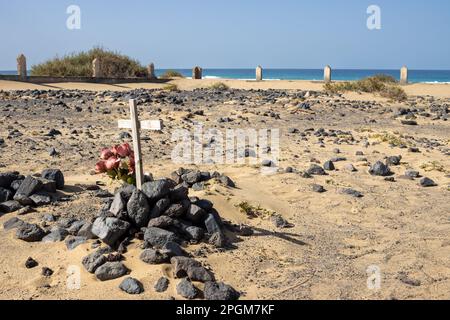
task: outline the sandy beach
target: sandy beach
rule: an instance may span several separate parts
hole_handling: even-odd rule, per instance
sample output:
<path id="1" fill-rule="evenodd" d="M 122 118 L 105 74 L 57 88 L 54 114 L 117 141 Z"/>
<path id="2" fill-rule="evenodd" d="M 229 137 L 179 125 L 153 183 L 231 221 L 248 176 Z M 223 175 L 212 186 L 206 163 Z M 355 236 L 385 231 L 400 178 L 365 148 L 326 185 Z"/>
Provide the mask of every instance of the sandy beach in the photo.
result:
<path id="1" fill-rule="evenodd" d="M 76 89 L 81 90 L 104 91 L 110 90 L 115 91 L 126 91 L 140 88 L 145 89 L 160 89 L 169 84 L 175 84 L 181 90 L 192 90 L 198 88 L 207 88 L 216 83 L 224 83 L 230 87 L 236 89 L 255 90 L 260 89 L 265 90 L 269 89 L 288 90 L 310 90 L 319 91 L 323 90 L 323 83 L 310 81 L 296 80 L 266 80 L 258 82 L 253 81 L 222 79 L 205 79 L 192 81 L 191 79 L 175 79 L 163 84 L 145 83 L 128 83 L 114 85 L 100 84 L 72 83 L 35 84 L 10 81 L 0 80 L 0 90 L 31 90 L 35 89 L 42 90 L 60 90 L 67 89 L 71 90 Z M 414 83 L 402 87 L 408 95 L 428 95 L 440 98 L 450 98 L 450 84 L 436 84 Z M 355 94 L 353 98 L 359 97 Z"/>
<path id="2" fill-rule="evenodd" d="M 64 193 L 70 201 L 39 207 L 29 214 L 0 213 L 0 225 L 15 217 L 48 229 L 59 222 L 44 222 L 44 215 L 51 214 L 60 218 L 94 219 L 103 203 L 94 193 L 75 186 L 97 184 L 112 192 L 118 184 L 111 184 L 105 176 L 91 174 L 101 148 L 126 141 L 118 138 L 117 119 L 128 116 L 128 90 L 153 100 L 139 103 L 142 119 L 160 119 L 165 125 L 161 132 L 143 131 L 144 169 L 155 177 L 168 177 L 181 166 L 171 161 L 170 152 L 175 145 L 170 136 L 176 128 L 190 129 L 196 121 L 219 130 L 253 127 L 281 129 L 279 172 L 269 176 L 260 174 L 260 165 L 239 164 L 187 165 L 183 167 L 225 174 L 235 182 L 235 188 L 225 186 L 212 180 L 200 191 L 189 190 L 189 195 L 210 200 L 222 219 L 232 224 L 245 224 L 254 231 L 251 236 L 242 236 L 229 229 L 226 234 L 232 245 L 227 249 L 218 249 L 204 242 L 188 246 L 184 249 L 214 273 L 216 279 L 227 283 L 241 293 L 241 299 L 450 299 L 450 226 L 448 222 L 450 186 L 450 125 L 441 112 L 450 106 L 450 84 L 411 84 L 404 87 L 409 99 L 401 103 L 369 94 L 349 93 L 340 96 L 323 93 L 323 83 L 303 81 L 251 81 L 223 80 L 231 89 L 221 92 L 206 89 L 219 80 L 197 80 L 180 79 L 171 81 L 182 91 L 173 92 L 163 91 L 165 84 L 127 84 L 113 85 L 74 83 L 38 85 L 0 80 L 0 160 L 1 172 L 18 171 L 24 175 L 37 173 L 47 168 L 60 168 L 66 179 Z M 177 282 L 170 264 L 149 265 L 139 259 L 142 242 L 136 239 L 129 244 L 123 263 L 132 271 L 129 275 L 143 283 L 146 292 L 138 296 L 129 296 L 117 288 L 123 279 L 100 282 L 81 265 L 82 257 L 94 252 L 92 239 L 69 251 L 64 243 L 28 243 L 15 238 L 15 230 L 0 229 L 0 299 L 181 299 L 175 288 Z M 395 155 L 400 162 L 390 165 L 391 179 L 370 174 L 368 169 L 378 161 L 385 162 Z M 73 266 L 80 268 L 81 287 L 75 291 L 67 288 L 67 271 Z M 305 175 L 312 164 L 322 166 L 331 158 L 335 168 L 324 175 Z M 381 275 L 381 287 L 375 290 L 368 287 L 368 268 L 378 267 Z M 166 292 L 158 293 L 153 290 L 154 284 L 163 275 L 171 281 Z M 256 217 L 249 217 L 238 208 L 244 202 L 261 209 Z M 278 228 L 270 217 L 274 212 L 291 224 L 290 228 Z M 24 264 L 29 256 L 39 262 L 38 268 L 26 269 Z M 420 180 L 425 176 L 437 184 L 432 187 L 421 187 Z M 41 275 L 41 266 L 55 271 L 51 277 Z M 61 131 L 60 135 L 49 137 L 44 135 L 51 129 Z M 405 177 L 407 170 L 419 171 L 419 177 Z M 415 119 L 417 125 L 405 125 L 404 119 Z M 359 192 L 361 197 L 345 193 L 349 189 Z M 322 186 L 325 192 L 315 192 L 315 185 Z M 49 155 L 49 148 L 56 148 L 56 155 Z M 47 90 L 65 93 L 52 96 Z M 201 291 L 204 284 L 195 283 Z"/>

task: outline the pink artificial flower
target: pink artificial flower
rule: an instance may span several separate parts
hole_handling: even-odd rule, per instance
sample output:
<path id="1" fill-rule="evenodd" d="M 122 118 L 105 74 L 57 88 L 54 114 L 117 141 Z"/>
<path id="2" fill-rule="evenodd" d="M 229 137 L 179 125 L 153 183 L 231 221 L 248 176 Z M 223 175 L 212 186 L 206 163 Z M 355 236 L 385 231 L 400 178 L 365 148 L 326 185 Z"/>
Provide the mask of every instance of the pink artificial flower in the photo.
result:
<path id="1" fill-rule="evenodd" d="M 105 148 L 101 150 L 101 154 L 100 158 L 103 160 L 108 160 L 112 155 L 113 157 L 113 154 L 111 150 L 107 148 Z"/>
<path id="2" fill-rule="evenodd" d="M 131 149 L 128 143 L 124 143 L 124 144 L 115 147 L 115 148 L 117 155 L 122 158 L 128 157 L 131 153 Z"/>
<path id="3" fill-rule="evenodd" d="M 119 147 L 117 144 L 115 147 L 114 145 L 111 149 L 111 153 L 112 152 L 114 156 L 117 156 L 118 152 L 117 151 L 118 146 Z"/>
<path id="4" fill-rule="evenodd" d="M 135 162 L 134 157 L 132 157 L 130 156 L 128 164 L 129 173 L 132 174 L 135 172 Z"/>
<path id="5" fill-rule="evenodd" d="M 106 172 L 106 165 L 105 161 L 102 161 L 98 162 L 95 166 L 95 171 L 97 174 Z"/>
<path id="6" fill-rule="evenodd" d="M 119 167 L 120 163 L 120 159 L 119 159 L 114 156 L 113 156 L 106 160 L 106 161 L 105 165 L 107 170 L 111 170 L 116 169 Z"/>
<path id="7" fill-rule="evenodd" d="M 131 156 L 133 153 L 133 151 L 128 143 L 124 143 L 123 145 L 122 143 L 122 147 L 126 150 L 127 156 Z"/>

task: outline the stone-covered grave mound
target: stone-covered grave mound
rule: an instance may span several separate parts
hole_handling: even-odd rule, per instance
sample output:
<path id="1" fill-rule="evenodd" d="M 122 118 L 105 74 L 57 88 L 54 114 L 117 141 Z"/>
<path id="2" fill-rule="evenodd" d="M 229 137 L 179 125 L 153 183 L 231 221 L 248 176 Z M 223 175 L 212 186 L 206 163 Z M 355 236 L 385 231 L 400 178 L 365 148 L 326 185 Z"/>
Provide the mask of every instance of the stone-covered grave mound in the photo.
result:
<path id="1" fill-rule="evenodd" d="M 178 294 L 187 299 L 202 298 L 216 300 L 231 300 L 238 299 L 240 295 L 234 288 L 221 282 L 217 282 L 213 273 L 192 257 L 183 249 L 191 243 L 206 242 L 217 248 L 227 248 L 230 244 L 224 231 L 225 227 L 242 235 L 251 235 L 250 228 L 243 226 L 236 226 L 222 220 L 210 200 L 189 197 L 189 188 L 201 189 L 208 180 L 215 179 L 219 183 L 228 187 L 234 187 L 233 181 L 225 175 L 181 168 L 171 174 L 171 178 L 155 180 L 147 176 L 141 191 L 132 185 L 126 184 L 116 190 L 113 195 L 105 190 L 96 190 L 95 195 L 104 199 L 104 204 L 97 216 L 90 221 L 73 218 L 62 218 L 52 227 L 46 230 L 35 224 L 31 224 L 14 217 L 4 223 L 4 230 L 16 229 L 16 238 L 30 242 L 54 242 L 65 241 L 67 247 L 70 251 L 88 240 L 93 240 L 92 247 L 97 250 L 82 259 L 82 265 L 100 281 L 106 281 L 126 276 L 131 271 L 122 263 L 128 245 L 134 240 L 142 241 L 140 259 L 147 264 L 171 264 L 174 278 L 181 279 L 176 288 Z M 2 188 L 11 192 L 0 206 L 0 211 L 6 213 L 25 209 L 32 210 L 32 206 L 44 204 L 38 197 L 51 197 L 45 204 L 56 200 L 49 192 L 56 192 L 56 188 L 64 188 L 64 178 L 60 170 L 46 170 L 38 177 L 30 176 L 24 177 L 16 173 L 0 174 Z M 143 285 L 136 279 L 127 276 L 119 286 L 122 291 L 132 294 L 138 294 L 144 291 Z M 154 290 L 161 293 L 167 290 L 170 280 L 162 276 L 155 285 Z M 204 283 L 203 293 L 193 284 L 197 282 Z M 33 267 L 39 263 L 34 261 L 29 264 Z M 52 188 L 45 189 L 49 183 Z"/>

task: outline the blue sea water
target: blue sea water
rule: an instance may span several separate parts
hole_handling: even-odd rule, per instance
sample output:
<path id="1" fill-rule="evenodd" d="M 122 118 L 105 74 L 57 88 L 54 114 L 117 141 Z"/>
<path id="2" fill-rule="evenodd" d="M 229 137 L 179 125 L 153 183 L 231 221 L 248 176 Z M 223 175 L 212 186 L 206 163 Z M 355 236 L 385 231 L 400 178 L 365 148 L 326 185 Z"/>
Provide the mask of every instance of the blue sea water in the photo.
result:
<path id="1" fill-rule="evenodd" d="M 266 80 L 302 80 L 319 81 L 323 80 L 323 69 L 263 69 L 263 78 Z M 351 81 L 360 79 L 378 74 L 383 74 L 390 75 L 399 80 L 400 78 L 400 70 L 390 70 L 342 69 L 336 69 L 332 71 L 332 79 L 342 81 Z M 450 70 L 409 70 L 408 74 L 410 83 L 450 83 Z M 207 79 L 230 79 L 255 80 L 255 69 L 203 69 L 203 77 Z M 192 77 L 192 69 L 171 69 L 179 72 L 186 77 Z M 163 74 L 168 69 L 157 69 L 155 72 L 157 76 Z"/>
<path id="2" fill-rule="evenodd" d="M 305 80 L 318 81 L 323 80 L 323 69 L 263 69 L 263 76 L 265 80 Z M 335 69 L 332 73 L 332 80 L 347 81 L 357 80 L 378 74 L 385 74 L 390 75 L 399 80 L 400 76 L 400 70 L 389 70 L 349 69 Z M 450 83 L 450 70 L 409 70 L 409 83 Z M 230 79 L 255 80 L 255 69 L 203 69 L 203 77 L 207 79 Z M 186 77 L 192 77 L 192 69 L 171 69 L 179 72 Z M 157 69 L 155 72 L 158 77 L 169 69 Z M 0 71 L 0 74 L 15 75 L 17 71 Z"/>

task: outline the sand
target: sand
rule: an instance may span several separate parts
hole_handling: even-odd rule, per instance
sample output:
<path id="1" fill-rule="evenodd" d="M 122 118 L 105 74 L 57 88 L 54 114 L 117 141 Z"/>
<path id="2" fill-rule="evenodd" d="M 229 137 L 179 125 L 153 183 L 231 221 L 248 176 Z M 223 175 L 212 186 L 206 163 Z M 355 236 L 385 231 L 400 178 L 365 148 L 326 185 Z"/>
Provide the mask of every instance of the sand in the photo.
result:
<path id="1" fill-rule="evenodd" d="M 100 91 L 106 90 L 125 91 L 140 88 L 149 89 L 162 88 L 168 84 L 176 84 L 180 90 L 192 90 L 196 88 L 205 88 L 210 86 L 215 83 L 221 82 L 227 84 L 230 88 L 243 89 L 281 89 L 312 90 L 319 91 L 323 90 L 323 83 L 319 82 L 296 80 L 266 80 L 259 82 L 253 81 L 231 80 L 223 79 L 219 80 L 213 79 L 192 80 L 188 79 L 175 79 L 164 84 L 146 83 L 128 83 L 114 85 L 79 83 L 63 83 L 41 84 L 34 84 L 0 80 L 0 90 L 11 90 L 34 89 L 52 90 L 73 89 Z M 450 84 L 429 84 L 419 83 L 402 86 L 408 95 L 428 95 L 441 98 L 450 98 Z M 363 99 L 367 97 L 365 94 L 354 94 L 353 98 Z"/>
<path id="2" fill-rule="evenodd" d="M 419 127 L 404 126 L 388 111 L 403 105 L 370 95 L 353 94 L 344 95 L 342 107 L 330 107 L 323 99 L 313 105 L 312 111 L 298 111 L 288 102 L 240 107 L 235 101 L 204 108 L 212 124 L 217 117 L 242 115 L 249 118 L 250 122 L 229 123 L 224 126 L 280 127 L 282 131 L 281 168 L 290 166 L 300 171 L 308 168 L 313 157 L 321 163 L 335 156 L 344 156 L 348 160 L 335 163 L 338 170 L 330 172 L 328 176 L 315 176 L 311 179 L 302 178 L 300 174 L 282 172 L 269 176 L 261 175 L 258 167 L 247 165 L 210 165 L 186 166 L 228 174 L 238 186 L 234 190 L 213 183 L 207 190 L 190 193 L 211 200 L 222 217 L 234 223 L 244 223 L 252 227 L 256 234 L 249 237 L 232 236 L 235 249 L 219 252 L 204 245 L 190 246 L 189 252 L 201 248 L 212 251 L 199 260 L 212 268 L 217 278 L 242 292 L 243 299 L 450 299 L 450 251 L 449 156 L 442 153 L 442 148 L 421 148 L 421 153 L 412 153 L 405 149 L 394 148 L 375 137 L 386 131 L 396 136 L 435 139 L 449 148 L 450 126 L 448 121 L 419 118 Z M 180 298 L 175 291 L 177 280 L 172 277 L 169 266 L 149 266 L 139 260 L 139 242 L 131 243 L 124 263 L 133 271 L 129 274 L 143 282 L 146 292 L 138 296 L 129 296 L 117 288 L 122 279 L 105 282 L 98 281 L 81 266 L 81 258 L 92 251 L 89 242 L 69 252 L 63 243 L 54 244 L 28 243 L 14 239 L 14 231 L 0 230 L 0 299 L 155 299 Z M 126 115 L 126 106 L 117 103 L 96 101 L 103 109 L 111 106 L 112 114 L 76 112 L 50 113 L 46 116 L 44 106 L 36 106 L 35 113 L 15 109 L 9 118 L 0 111 L 0 138 L 7 134 L 7 123 L 14 121 L 27 138 L 37 140 L 37 148 L 30 152 L 27 144 L 8 145 L 1 149 L 1 171 L 18 170 L 25 174 L 38 171 L 48 166 L 61 168 L 65 173 L 67 186 L 103 181 L 110 190 L 115 189 L 104 176 L 90 175 L 99 148 L 116 142 L 117 136 L 113 121 Z M 172 145 L 161 145 L 161 141 L 170 141 L 170 129 L 189 126 L 181 120 L 189 112 L 172 108 L 159 112 L 159 117 L 172 126 L 161 133 L 145 133 L 151 140 L 144 143 L 145 170 L 157 177 L 167 176 L 180 166 L 171 162 L 166 152 Z M 78 89 L 98 91 L 107 90 L 123 91 L 138 88 L 162 88 L 157 84 L 137 84 L 107 85 L 68 83 L 46 86 L 0 81 L 0 90 L 35 89 Z M 351 132 L 358 141 L 367 137 L 372 144 L 366 148 L 359 143 L 334 145 L 333 138 L 325 138 L 325 147 L 321 148 L 313 136 L 304 141 L 297 135 L 287 133 L 292 126 L 302 131 L 308 128 L 338 129 Z M 323 84 L 304 81 L 265 81 L 261 82 L 222 80 L 232 88 L 253 89 L 270 89 L 321 90 Z M 20 218 L 39 223 L 44 213 L 73 214 L 91 214 L 77 209 L 92 201 L 89 193 L 76 194 L 76 202 L 58 207 L 46 207 Z M 64 134 L 58 141 L 81 151 L 66 150 L 60 157 L 50 158 L 45 150 L 53 143 L 39 139 L 37 132 L 45 132 L 52 127 L 60 127 L 62 115 L 68 123 L 62 130 Z M 236 207 L 242 201 L 278 213 L 295 226 L 288 229 L 279 229 L 265 216 L 250 219 Z M 392 155 L 402 155 L 401 165 L 392 167 L 397 181 L 387 182 L 368 173 L 368 164 Z M 450 99 L 450 85 L 415 84 L 404 87 L 408 94 L 414 96 L 430 95 L 436 98 Z M 398 177 L 411 168 L 436 181 L 439 186 L 431 188 L 420 187 L 417 180 L 405 180 Z M 190 90 L 211 85 L 215 80 L 182 80 L 173 80 L 181 90 Z M 92 123 L 93 139 L 68 138 L 68 130 Z M 367 269 L 375 265 L 381 270 L 381 289 L 369 290 Z M 65 283 L 72 265 L 80 269 L 81 289 L 69 290 Z M 167 275 L 171 282 L 168 291 L 162 294 L 154 292 L 153 285 L 161 275 Z M 354 101 L 378 101 L 381 105 L 367 109 L 354 109 L 344 103 Z M 347 187 L 364 192 L 364 197 L 359 199 L 340 194 L 339 189 Z M 264 117 L 252 112 L 269 110 L 280 113 L 280 120 Z M 29 256 L 39 261 L 39 267 L 28 270 L 23 264 Z M 322 184 L 328 191 L 320 195 L 311 191 L 311 183 Z M 432 162 L 442 165 L 444 169 L 427 171 L 420 166 Z M 56 273 L 48 278 L 39 274 L 44 265 Z M 149 119 L 154 116 L 154 106 L 148 106 L 142 114 Z M 353 173 L 346 172 L 343 165 L 351 163 L 359 170 Z M 355 151 L 363 151 L 367 161 L 359 161 Z M 1 224 L 17 214 L 4 214 L 0 219 Z M 334 148 L 339 148 L 341 153 L 335 155 Z M 66 193 L 75 194 L 69 187 Z"/>

